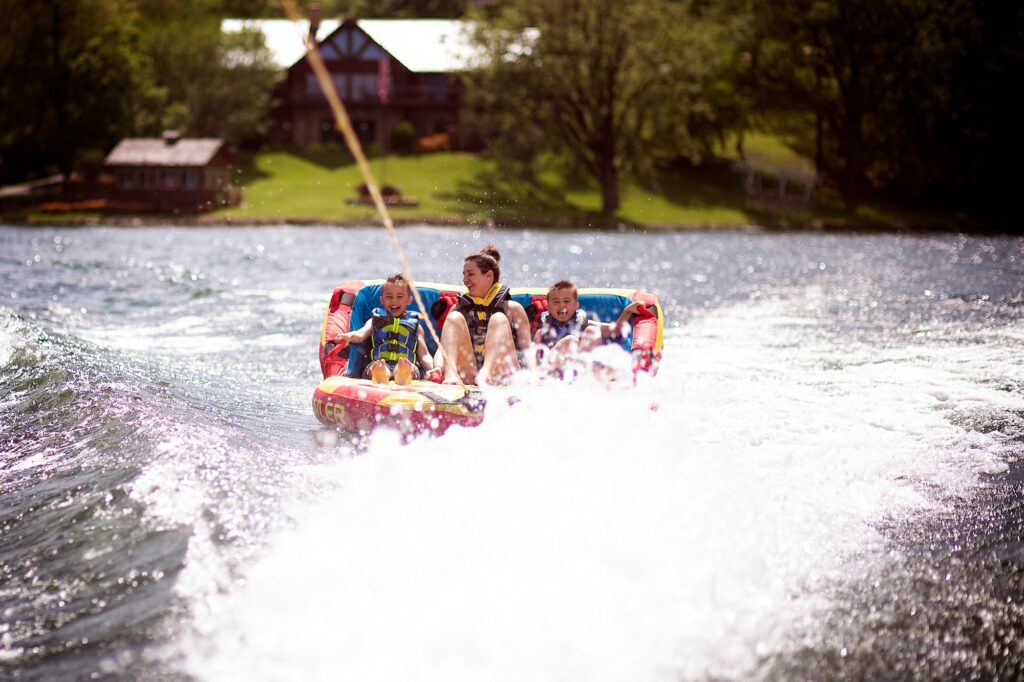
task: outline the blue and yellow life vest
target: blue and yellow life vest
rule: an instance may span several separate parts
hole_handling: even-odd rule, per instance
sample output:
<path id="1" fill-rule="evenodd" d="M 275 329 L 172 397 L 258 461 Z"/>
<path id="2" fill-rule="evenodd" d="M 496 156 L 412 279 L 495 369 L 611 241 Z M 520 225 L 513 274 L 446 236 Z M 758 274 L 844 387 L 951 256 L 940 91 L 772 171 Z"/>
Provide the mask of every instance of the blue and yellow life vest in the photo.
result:
<path id="1" fill-rule="evenodd" d="M 464 315 L 468 324 L 471 340 L 478 367 L 483 365 L 483 354 L 488 322 L 495 312 L 501 312 L 508 316 L 508 304 L 511 298 L 508 287 L 496 282 L 483 297 L 473 296 L 467 293 L 460 296 L 455 308 Z M 513 339 L 518 350 L 518 337 L 513 331 Z"/>
<path id="2" fill-rule="evenodd" d="M 588 324 L 588 316 L 584 310 L 578 309 L 572 318 L 563 322 L 557 320 L 551 316 L 549 311 L 542 312 L 539 319 L 540 342 L 549 347 L 553 347 L 558 341 L 570 335 L 581 336 Z"/>
<path id="3" fill-rule="evenodd" d="M 370 356 L 372 360 L 384 360 L 393 362 L 405 357 L 415 364 L 417 357 L 419 314 L 413 311 L 407 311 L 403 317 L 390 316 L 383 308 L 375 308 L 372 312 L 372 327 Z"/>

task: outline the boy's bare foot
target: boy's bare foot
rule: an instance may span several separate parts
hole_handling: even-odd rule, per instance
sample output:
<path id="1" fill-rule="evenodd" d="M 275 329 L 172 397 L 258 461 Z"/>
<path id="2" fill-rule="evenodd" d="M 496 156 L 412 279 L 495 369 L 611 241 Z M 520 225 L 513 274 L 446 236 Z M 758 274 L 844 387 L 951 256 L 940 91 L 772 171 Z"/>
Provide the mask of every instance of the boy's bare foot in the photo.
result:
<path id="1" fill-rule="evenodd" d="M 394 375 L 395 383 L 399 385 L 407 385 L 411 383 L 413 374 L 413 370 L 410 361 L 406 358 L 400 358 L 397 362 Z"/>
<path id="2" fill-rule="evenodd" d="M 371 366 L 371 381 L 376 384 L 387 384 L 390 378 L 386 364 L 381 360 L 377 360 Z"/>

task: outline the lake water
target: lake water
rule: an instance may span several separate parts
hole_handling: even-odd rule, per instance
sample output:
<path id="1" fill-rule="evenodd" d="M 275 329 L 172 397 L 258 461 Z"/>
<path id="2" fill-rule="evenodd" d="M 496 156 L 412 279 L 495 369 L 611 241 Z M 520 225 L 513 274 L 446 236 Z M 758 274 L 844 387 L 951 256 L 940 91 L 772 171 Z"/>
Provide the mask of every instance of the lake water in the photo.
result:
<path id="1" fill-rule="evenodd" d="M 463 256 L 491 240 L 502 249 L 504 282 L 543 287 L 567 275 L 583 286 L 639 287 L 658 293 L 667 313 L 664 359 L 658 377 L 613 385 L 521 383 L 517 405 L 491 401 L 484 425 L 406 444 L 387 431 L 363 438 L 321 429 L 309 406 L 319 375 L 317 344 L 327 298 L 338 281 L 395 273 L 399 263 L 382 229 L 276 228 L 0 229 L 0 678 L 20 680 L 95 679 L 190 680 L 565 680 L 1020 679 L 1024 674 L 1024 247 L 1021 237 L 563 231 L 402 228 L 399 236 L 419 280 L 459 283 Z"/>

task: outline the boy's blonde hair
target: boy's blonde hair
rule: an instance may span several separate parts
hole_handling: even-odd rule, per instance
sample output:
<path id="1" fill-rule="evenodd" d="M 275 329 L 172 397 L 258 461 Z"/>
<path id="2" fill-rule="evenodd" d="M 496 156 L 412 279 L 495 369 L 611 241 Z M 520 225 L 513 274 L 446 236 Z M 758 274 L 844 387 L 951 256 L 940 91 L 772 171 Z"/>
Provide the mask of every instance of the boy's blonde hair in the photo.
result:
<path id="1" fill-rule="evenodd" d="M 409 282 L 403 274 L 398 273 L 390 276 L 386 279 L 385 284 L 403 284 L 405 285 L 410 296 L 412 295 L 412 290 L 411 286 Z"/>
<path id="2" fill-rule="evenodd" d="M 573 296 L 574 300 L 578 301 L 578 289 L 573 283 L 567 280 L 560 280 L 551 286 L 546 296 L 546 298 L 550 300 L 551 295 L 555 290 L 562 289 L 569 289 Z"/>

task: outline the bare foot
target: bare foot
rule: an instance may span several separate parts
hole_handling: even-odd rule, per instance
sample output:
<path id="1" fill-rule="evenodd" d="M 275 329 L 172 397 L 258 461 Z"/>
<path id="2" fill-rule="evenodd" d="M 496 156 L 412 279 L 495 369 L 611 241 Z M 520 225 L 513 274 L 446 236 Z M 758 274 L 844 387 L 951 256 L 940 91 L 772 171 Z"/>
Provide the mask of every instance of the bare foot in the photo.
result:
<path id="1" fill-rule="evenodd" d="M 377 360 L 371 366 L 371 381 L 376 384 L 387 384 L 390 379 L 386 364 L 381 360 Z"/>
<path id="2" fill-rule="evenodd" d="M 397 361 L 394 376 L 395 383 L 399 385 L 407 385 L 411 383 L 413 376 L 413 369 L 410 361 L 406 358 L 401 358 Z"/>

